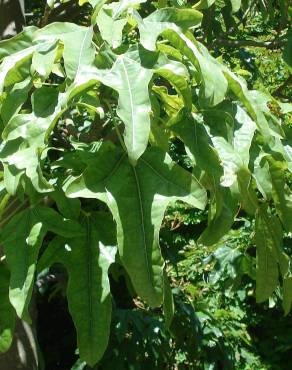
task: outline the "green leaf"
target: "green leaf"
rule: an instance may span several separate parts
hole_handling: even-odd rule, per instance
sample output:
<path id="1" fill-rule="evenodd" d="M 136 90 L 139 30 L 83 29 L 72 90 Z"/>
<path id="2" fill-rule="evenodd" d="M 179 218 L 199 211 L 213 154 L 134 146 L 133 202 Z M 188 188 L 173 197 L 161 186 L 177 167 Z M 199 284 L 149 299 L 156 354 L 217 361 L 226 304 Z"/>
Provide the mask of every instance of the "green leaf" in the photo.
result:
<path id="1" fill-rule="evenodd" d="M 37 27 L 33 26 L 30 26 L 25 28 L 22 32 L 11 38 L 6 40 L 2 40 L 0 43 L 0 60 L 6 57 L 16 53 L 29 47 L 33 44 L 33 40 L 36 30 L 37 32 Z"/>
<path id="2" fill-rule="evenodd" d="M 115 234 L 113 222 L 101 215 L 96 215 L 87 219 L 84 224 L 85 232 L 83 237 L 67 240 L 60 238 L 55 238 L 48 246 L 39 263 L 39 269 L 45 268 L 56 262 L 64 264 L 69 274 L 69 279 L 67 291 L 69 310 L 77 330 L 77 337 L 80 359 L 85 360 L 88 365 L 93 366 L 100 360 L 107 346 L 110 330 L 112 301 L 111 300 L 108 273 L 109 266 L 114 262 L 116 250 L 116 247 L 108 245 L 102 236 L 99 231 L 99 226 L 103 224 L 102 228 L 106 227 L 109 233 Z"/>
<path id="3" fill-rule="evenodd" d="M 102 70 L 92 69 L 84 72 L 76 82 L 76 86 L 70 94 L 75 94 L 74 90 L 80 91 L 78 86 L 82 85 L 86 87 L 94 81 L 99 81 L 117 91 L 119 95 L 117 113 L 125 125 L 125 142 L 130 160 L 134 162 L 140 157 L 147 147 L 150 129 L 150 117 L 151 107 L 148 86 L 153 74 L 153 70 L 145 68 L 137 61 L 132 58 L 131 50 L 128 52 L 118 56 L 113 66 L 110 70 Z"/>
<path id="4" fill-rule="evenodd" d="M 31 98 L 32 108 L 33 112 L 36 117 L 47 117 L 52 116 L 54 112 L 58 103 L 59 94 L 57 90 L 53 88 L 46 86 L 44 86 L 34 91 Z"/>
<path id="5" fill-rule="evenodd" d="M 153 67 L 155 73 L 166 79 L 167 81 L 171 83 L 178 93 L 182 95 L 185 104 L 187 108 L 191 109 L 192 105 L 192 94 L 191 90 L 189 86 L 189 77 L 187 69 L 184 64 L 180 63 L 181 62 L 171 60 L 161 53 L 159 56 L 157 61 Z M 142 58 L 144 55 L 142 53 Z"/>
<path id="6" fill-rule="evenodd" d="M 162 33 L 164 37 L 168 39 L 172 44 L 176 48 L 189 59 L 200 72 L 202 82 L 199 97 L 202 106 L 213 106 L 218 104 L 224 99 L 227 89 L 227 81 L 223 73 L 221 65 L 212 57 L 204 46 L 194 40 L 192 40 L 183 33 L 183 29 L 186 29 L 199 23 L 201 19 L 201 13 L 190 9 L 174 9 L 166 8 L 158 10 L 142 20 L 138 13 L 134 13 L 136 19 L 138 23 L 141 44 L 147 49 L 151 50 L 155 50 L 155 44 L 158 36 Z"/>
<path id="7" fill-rule="evenodd" d="M 45 231 L 43 225 L 31 209 L 27 209 L 13 217 L 13 219 L 9 222 L 1 233 L 1 242 L 3 243 L 9 269 L 11 273 L 9 289 L 9 298 L 11 303 L 15 309 L 18 316 L 31 323 L 28 307 L 31 298 L 36 262 L 39 250 L 45 235 Z"/>
<path id="8" fill-rule="evenodd" d="M 117 224 L 117 231 L 119 254 L 126 269 L 138 294 L 152 306 L 156 306 L 162 303 L 163 278 L 162 280 L 163 262 L 159 246 L 159 231 L 165 210 L 170 200 L 179 199 L 189 203 L 198 208 L 205 208 L 206 195 L 204 190 L 195 178 L 176 164 L 172 162 L 168 156 L 157 148 L 148 148 L 135 167 L 130 164 L 126 156 L 116 150 L 105 146 L 101 157 L 97 156 L 95 165 L 91 163 L 81 176 L 66 183 L 66 194 L 71 197 L 97 198 L 107 203 Z M 121 183 L 120 179 L 126 180 Z"/>
<path id="9" fill-rule="evenodd" d="M 227 246 L 222 246 L 217 249 L 211 256 L 216 259 L 216 264 L 211 272 L 209 277 L 211 284 L 215 284 L 222 278 L 224 273 L 227 272 L 229 277 L 232 279 L 236 278 L 238 274 L 237 270 L 238 266 L 237 263 L 238 259 L 243 255 L 237 248 L 231 248 Z"/>
<path id="10" fill-rule="evenodd" d="M 75 238 L 80 236 L 84 234 L 84 230 L 77 221 L 64 218 L 57 212 L 51 208 L 38 206 L 33 209 L 34 214 L 43 224 L 46 230 L 50 231 L 60 236 L 67 238 Z"/>
<path id="11" fill-rule="evenodd" d="M 171 287 L 166 273 L 164 270 L 163 275 L 163 310 L 165 317 L 165 324 L 167 328 L 170 328 L 173 319 L 174 313 L 174 304 L 172 292 Z"/>
<path id="12" fill-rule="evenodd" d="M 13 117 L 6 126 L 2 134 L 4 141 L 0 153 L 0 158 L 5 165 L 14 166 L 19 170 L 25 170 L 27 176 L 31 181 L 34 187 L 40 192 L 46 192 L 52 188 L 50 184 L 43 178 L 40 166 L 40 160 L 41 152 L 45 147 L 45 141 L 58 119 L 65 110 L 65 98 L 64 94 L 58 94 L 57 90 L 53 88 L 44 86 L 33 93 L 31 99 L 34 112 L 27 114 L 18 114 Z"/>
<path id="13" fill-rule="evenodd" d="M 12 343 L 15 324 L 15 314 L 14 310 L 9 301 L 9 295 L 8 297 L 9 289 L 9 271 L 4 263 L 0 261 L 0 353 L 6 352 L 10 347 Z"/>
<path id="14" fill-rule="evenodd" d="M 120 55 L 114 65 L 110 73 L 106 74 L 101 82 L 115 89 L 119 94 L 119 102 L 117 112 L 119 116 L 125 124 L 125 142 L 128 152 L 129 158 L 135 162 L 145 150 L 147 146 L 150 129 L 150 116 L 151 107 L 148 88 L 148 85 L 153 74 L 152 70 L 145 69 L 138 63 L 131 59 L 127 58 L 127 55 Z"/>
<path id="15" fill-rule="evenodd" d="M 2 105 L 1 110 L 1 117 L 3 122 L 5 126 L 13 116 L 17 114 L 27 99 L 28 95 L 32 85 L 31 79 L 28 78 L 23 81 L 15 84 L 8 94 Z"/>
<path id="16" fill-rule="evenodd" d="M 121 0 L 117 3 L 115 3 L 115 5 L 113 13 L 113 17 L 116 19 L 125 11 L 130 8 L 136 7 L 136 6 L 146 2 L 148 0 Z"/>
<path id="17" fill-rule="evenodd" d="M 14 85 L 14 84 L 23 80 L 29 76 L 30 70 L 31 58 L 35 49 L 35 46 L 32 46 L 20 51 L 10 56 L 5 57 L 0 65 L 0 95 L 3 91 L 4 87 Z"/>
<path id="18" fill-rule="evenodd" d="M 96 22 L 99 28 L 103 40 L 107 41 L 111 47 L 116 48 L 120 46 L 122 42 L 123 32 L 124 27 L 127 23 L 127 18 L 119 19 L 113 19 L 113 9 L 115 9 L 116 4 L 114 3 L 109 5 L 105 5 L 100 11 L 96 19 Z"/>
<path id="19" fill-rule="evenodd" d="M 283 52 L 283 58 L 285 62 L 291 71 L 292 67 L 292 32 L 290 28 L 288 31 L 287 37 L 288 36 L 287 44 L 285 46 Z"/>
<path id="20" fill-rule="evenodd" d="M 237 205 L 237 201 L 229 189 L 218 186 L 214 185 L 211 191 L 211 200 L 208 217 L 208 225 L 198 239 L 198 243 L 201 243 L 205 245 L 210 246 L 216 243 L 230 230 L 232 226 L 238 209 Z"/>
<path id="21" fill-rule="evenodd" d="M 206 173 L 204 180 L 205 185 L 211 193 L 211 202 L 209 210 L 208 225 L 197 242 L 207 245 L 211 245 L 218 241 L 232 226 L 237 209 L 237 202 L 232 195 L 229 189 L 220 186 L 220 180 L 223 173 L 218 156 L 212 145 L 211 139 L 208 134 L 203 124 L 199 122 L 195 115 L 186 114 L 182 111 L 178 116 L 176 122 L 170 124 L 169 128 L 178 135 L 180 139 L 184 142 L 187 152 L 193 160 L 196 166 L 197 166 Z"/>
<path id="22" fill-rule="evenodd" d="M 168 39 L 172 45 L 188 58 L 198 72 L 201 79 L 196 82 L 200 83 L 199 101 L 202 106 L 214 106 L 220 103 L 224 98 L 226 94 L 228 85 L 225 77 L 222 71 L 222 67 L 209 53 L 203 45 L 191 39 L 181 32 L 169 30 L 163 33 L 164 37 Z"/>
<path id="23" fill-rule="evenodd" d="M 241 202 L 242 206 L 249 215 L 254 215 L 258 206 L 258 201 L 256 192 L 253 186 L 251 174 L 249 170 L 245 168 L 241 168 L 237 173 L 237 183 L 232 189 L 233 194 L 236 195 Z"/>
<path id="24" fill-rule="evenodd" d="M 222 186 L 231 188 L 233 195 L 239 199 L 246 211 L 250 214 L 254 214 L 257 207 L 257 198 L 252 186 L 252 178 L 249 169 L 249 152 L 256 128 L 256 125 L 242 108 L 233 104 L 223 103 L 218 108 L 207 110 L 204 116 L 205 122 L 210 128 L 210 137 L 215 149 L 216 149 L 224 170 L 224 173 L 220 181 Z M 222 125 L 217 125 L 218 119 L 221 119 Z"/>
<path id="25" fill-rule="evenodd" d="M 154 86 L 156 85 L 152 86 L 152 90 L 158 98 L 161 104 L 160 109 L 163 108 L 168 116 L 171 117 L 175 116 L 177 112 L 181 110 L 184 106 L 184 102 L 179 95 L 169 94 L 168 91 L 167 87 L 163 86 Z"/>
<path id="26" fill-rule="evenodd" d="M 79 73 L 82 66 L 91 65 L 94 59 L 94 49 L 92 43 L 93 31 L 92 27 L 84 27 L 76 25 L 72 23 L 62 22 L 56 22 L 49 25 L 42 29 L 40 29 L 35 37 L 35 41 L 39 43 L 47 42 L 52 45 L 55 44 L 60 39 L 64 44 L 64 50 L 63 55 L 66 74 L 69 79 L 74 80 Z"/>
<path id="27" fill-rule="evenodd" d="M 193 8 L 199 10 L 207 9 L 216 2 L 214 1 L 216 0 L 201 0 L 193 6 Z"/>
<path id="28" fill-rule="evenodd" d="M 19 184 L 19 182 L 24 172 L 23 170 L 19 170 L 14 166 L 10 166 L 4 163 L 3 165 L 4 171 L 4 182 L 6 190 L 10 195 L 15 195 Z"/>
<path id="29" fill-rule="evenodd" d="M 63 39 L 64 43 L 64 54 L 63 54 L 65 66 L 66 73 L 68 78 L 73 79 L 78 75 L 82 66 L 87 65 L 91 65 L 94 59 L 94 49 L 92 45 L 93 29 L 92 27 L 88 27 L 76 32 L 71 33 L 65 35 Z"/>
<path id="30" fill-rule="evenodd" d="M 291 309 L 292 299 L 292 277 L 290 276 L 283 279 L 283 307 L 285 315 L 288 315 Z"/>
<path id="31" fill-rule="evenodd" d="M 241 6 L 241 0 L 230 0 L 232 7 L 232 12 L 234 13 L 238 12 Z"/>
<path id="32" fill-rule="evenodd" d="M 184 142 L 187 152 L 198 167 L 212 176 L 215 182 L 218 183 L 223 172 L 220 164 L 218 155 L 212 146 L 211 140 L 204 126 L 194 114 L 188 114 L 184 109 L 177 115 L 176 119 L 169 122 L 169 129 L 178 135 L 179 138 Z"/>
<path id="33" fill-rule="evenodd" d="M 138 23 L 141 44 L 147 49 L 152 50 L 156 50 L 156 41 L 159 35 L 163 32 L 167 30 L 172 29 L 180 32 L 194 26 L 198 26 L 201 22 L 202 18 L 202 13 L 192 9 L 162 8 L 164 9 L 159 9 L 152 13 L 147 17 L 143 19 L 140 16 L 137 12 L 134 12 L 134 17 Z"/>
<path id="34" fill-rule="evenodd" d="M 275 205 L 280 218 L 284 226 L 287 231 L 292 231 L 292 192 L 289 186 L 286 182 L 285 178 L 285 174 L 287 171 L 287 165 L 281 156 L 276 153 L 272 157 L 270 154 L 267 158 L 269 165 L 269 169 L 271 178 L 272 186 L 272 194 Z"/>
<path id="35" fill-rule="evenodd" d="M 248 90 L 245 80 L 237 76 L 226 68 L 222 66 L 222 69 L 226 78 L 228 81 L 228 86 L 231 90 L 239 99 L 243 104 L 247 110 L 251 117 L 256 123 L 259 130 L 265 139 L 268 140 L 271 136 L 270 129 L 264 113 L 267 108 L 263 109 L 263 105 L 259 104 L 259 102 L 264 95 L 264 94 Z"/>
<path id="36" fill-rule="evenodd" d="M 79 217 L 81 207 L 80 200 L 78 199 L 71 199 L 65 196 L 65 195 L 61 189 L 58 189 L 51 193 L 49 197 L 52 197 L 56 203 L 59 211 L 64 217 L 71 219 L 78 219 Z"/>
<path id="37" fill-rule="evenodd" d="M 269 165 L 265 158 L 268 154 L 263 151 L 262 151 L 258 148 L 254 147 L 257 149 L 254 149 L 255 158 L 253 161 L 253 176 L 256 182 L 258 189 L 266 200 L 270 200 L 272 197 L 272 184 L 269 169 Z"/>
<path id="38" fill-rule="evenodd" d="M 250 118 L 244 110 L 235 104 L 224 103 L 214 109 L 207 110 L 204 115 L 204 119 L 206 123 L 210 128 L 210 137 L 222 163 L 224 170 L 224 174 L 221 182 L 223 186 L 231 186 L 236 179 L 237 172 L 242 168 L 248 168 L 249 162 L 249 151 L 254 134 L 256 129 L 256 125 Z M 221 119 L 223 124 L 219 126 L 217 125 L 218 119 Z"/>
<path id="39" fill-rule="evenodd" d="M 279 274 L 278 269 L 278 262 L 280 267 L 280 270 L 283 276 L 288 272 L 289 264 L 286 256 L 282 251 L 282 244 L 283 232 L 277 216 L 268 216 L 267 212 L 265 207 L 261 207 L 256 214 L 255 235 L 255 240 L 257 251 L 256 280 L 256 298 L 257 302 L 262 302 L 269 298 L 277 287 Z"/>
<path id="40" fill-rule="evenodd" d="M 34 208 L 29 208 L 21 212 L 14 216 L 1 232 L 1 243 L 3 243 L 8 265 L 11 273 L 10 281 L 9 294 L 10 301 L 19 317 L 30 322 L 28 307 L 31 297 L 38 253 L 43 241 L 45 234 L 49 230 L 59 235 L 69 238 L 73 238 L 82 235 L 83 231 L 79 224 L 73 221 L 65 220 L 53 209 L 38 206 Z"/>
<path id="41" fill-rule="evenodd" d="M 134 163 L 140 157 L 147 147 L 150 130 L 150 123 L 151 105 L 148 85 L 154 73 L 166 78 L 177 90 L 184 98 L 187 106 L 191 108 L 191 93 L 187 83 L 188 72 L 182 63 L 170 60 L 164 54 L 153 53 L 141 48 L 134 47 L 129 49 L 126 53 L 118 56 L 114 64 L 110 70 L 100 70 L 96 68 L 84 68 L 75 82 L 68 91 L 69 99 L 73 99 L 78 94 L 95 84 L 99 81 L 108 86 L 116 90 L 119 94 L 117 113 L 125 125 L 125 142 L 130 160 Z"/>
<path id="42" fill-rule="evenodd" d="M 37 51 L 33 54 L 32 59 L 32 70 L 37 72 L 43 79 L 46 79 L 50 74 L 53 68 L 54 62 L 56 58 L 58 49 L 58 43 L 51 45 L 46 45 L 43 47 L 39 47 Z"/>

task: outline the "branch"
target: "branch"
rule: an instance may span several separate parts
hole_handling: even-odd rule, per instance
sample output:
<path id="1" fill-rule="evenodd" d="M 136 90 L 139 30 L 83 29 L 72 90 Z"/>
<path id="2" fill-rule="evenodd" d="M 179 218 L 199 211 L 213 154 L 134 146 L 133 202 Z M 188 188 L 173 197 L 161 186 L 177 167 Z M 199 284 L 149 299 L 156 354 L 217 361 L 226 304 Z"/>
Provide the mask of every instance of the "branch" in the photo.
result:
<path id="1" fill-rule="evenodd" d="M 226 39 L 218 38 L 213 41 L 213 46 L 234 47 L 258 47 L 270 49 L 277 49 L 283 47 L 287 42 L 287 40 L 285 40 L 281 39 L 281 40 L 277 39 L 270 41 L 265 41 L 245 40 L 240 40 Z"/>
<path id="2" fill-rule="evenodd" d="M 39 25 L 41 27 L 45 27 L 49 22 L 49 17 L 51 12 L 51 8 L 46 4 L 43 16 L 42 17 L 40 20 Z"/>

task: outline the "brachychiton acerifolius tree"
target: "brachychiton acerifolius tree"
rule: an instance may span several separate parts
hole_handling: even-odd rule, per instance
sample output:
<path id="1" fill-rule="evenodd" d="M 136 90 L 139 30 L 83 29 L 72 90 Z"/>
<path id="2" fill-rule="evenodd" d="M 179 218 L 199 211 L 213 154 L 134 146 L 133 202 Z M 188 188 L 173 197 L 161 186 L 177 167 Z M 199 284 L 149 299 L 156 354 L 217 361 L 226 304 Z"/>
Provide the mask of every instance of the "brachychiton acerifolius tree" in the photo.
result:
<path id="1" fill-rule="evenodd" d="M 170 325 L 173 313 L 172 295 L 159 243 L 159 232 L 167 206 L 176 199 L 202 210 L 208 207 L 208 224 L 198 240 L 198 246 L 214 244 L 229 231 L 238 212 L 242 210 L 255 219 L 255 241 L 257 252 L 256 281 L 256 297 L 258 302 L 266 301 L 280 284 L 284 294 L 283 305 L 288 313 L 292 302 L 290 260 L 282 248 L 283 232 L 292 232 L 292 209 L 291 180 L 292 163 L 291 128 L 284 126 L 270 108 L 287 111 L 291 108 L 264 93 L 248 89 L 245 81 L 212 56 L 207 48 L 194 37 L 203 17 L 200 10 L 192 8 L 161 7 L 151 13 L 143 11 L 143 1 L 121 1 L 117 2 L 91 1 L 93 8 L 92 25 L 87 27 L 65 22 L 52 23 L 42 28 L 29 26 L 16 36 L 0 43 L 0 120 L 1 134 L 0 159 L 2 167 L 0 187 L 2 219 L 1 223 L 0 302 L 0 351 L 5 352 L 11 344 L 16 316 L 30 323 L 29 307 L 36 274 L 56 263 L 64 265 L 68 273 L 67 298 L 70 313 L 75 324 L 80 358 L 92 367 L 101 359 L 108 343 L 112 305 L 108 270 L 117 259 L 123 265 L 138 296 L 152 307 L 163 306 L 166 323 Z M 193 171 L 186 171 L 168 155 L 170 137 L 181 140 L 192 164 Z M 89 213 L 86 207 L 89 201 L 93 204 Z M 10 210 L 14 201 L 19 205 Z"/>

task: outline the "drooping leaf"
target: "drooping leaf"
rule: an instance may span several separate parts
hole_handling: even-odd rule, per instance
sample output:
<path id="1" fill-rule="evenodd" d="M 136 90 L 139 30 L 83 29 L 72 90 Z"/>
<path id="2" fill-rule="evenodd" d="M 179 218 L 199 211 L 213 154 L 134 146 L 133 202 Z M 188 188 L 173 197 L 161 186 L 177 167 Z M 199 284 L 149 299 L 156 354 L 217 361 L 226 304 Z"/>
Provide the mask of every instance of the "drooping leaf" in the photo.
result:
<path id="1" fill-rule="evenodd" d="M 208 217 L 208 225 L 200 236 L 197 242 L 209 246 L 207 245 L 212 245 L 219 241 L 232 227 L 237 210 L 237 201 L 232 194 L 230 190 L 214 184 L 214 186 L 211 192 L 211 202 Z"/>
<path id="2" fill-rule="evenodd" d="M 272 194 L 275 204 L 278 213 L 281 220 L 287 231 L 292 231 L 292 192 L 289 186 L 285 180 L 285 174 L 287 170 L 287 165 L 284 160 L 280 156 L 275 154 L 274 156 L 268 156 L 267 159 L 269 165 L 269 169 L 272 186 Z"/>
<path id="3" fill-rule="evenodd" d="M 261 193 L 265 199 L 270 200 L 272 197 L 272 184 L 270 175 L 269 170 L 269 165 L 267 161 L 266 160 L 267 153 L 264 152 L 255 147 L 254 150 L 255 154 L 255 158 L 253 162 L 253 176 L 256 182 L 258 189 Z"/>
<path id="4" fill-rule="evenodd" d="M 264 138 L 267 140 L 270 138 L 271 134 L 269 126 L 264 114 L 264 112 L 261 105 L 258 104 L 259 99 L 255 95 L 253 95 L 252 91 L 248 90 L 246 82 L 241 78 L 237 76 L 232 72 L 225 67 L 222 67 L 225 76 L 228 82 L 228 86 L 243 104 L 247 110 L 251 117 L 256 123 Z"/>
<path id="5" fill-rule="evenodd" d="M 283 52 L 283 58 L 290 70 L 292 69 L 292 36 L 292 32 L 290 28 L 288 31 L 288 39 Z"/>
<path id="6" fill-rule="evenodd" d="M 196 166 L 198 166 L 201 170 L 205 171 L 215 179 L 212 182 L 218 183 L 223 173 L 218 156 L 212 145 L 211 139 L 204 126 L 195 115 L 189 114 L 185 111 L 181 111 L 174 122 L 169 122 L 169 129 L 177 134 L 180 139 L 184 142 L 187 151 L 193 160 Z"/>
<path id="7" fill-rule="evenodd" d="M 8 297 L 9 289 L 9 271 L 3 261 L 0 264 L 0 353 L 6 352 L 10 347 L 12 343 L 14 329 L 15 323 L 15 314 L 14 310 L 9 301 L 9 295 Z"/>
<path id="8" fill-rule="evenodd" d="M 211 56 L 203 45 L 191 39 L 181 32 L 170 30 L 164 32 L 164 35 L 171 43 L 175 47 L 184 55 L 189 59 L 194 66 L 199 72 L 200 80 L 197 81 L 201 84 L 199 94 L 200 104 L 203 106 L 214 106 L 220 103 L 224 98 L 226 94 L 228 85 L 219 63 Z"/>
<path id="9" fill-rule="evenodd" d="M 151 14 L 143 20 L 137 12 L 134 12 L 134 16 L 138 23 L 141 44 L 147 49 L 151 50 L 155 50 L 156 41 L 159 35 L 166 30 L 172 29 L 180 31 L 185 30 L 191 27 L 196 26 L 200 24 L 202 18 L 202 14 L 198 11 L 191 9 L 163 8 L 164 9 L 159 9 Z"/>
<path id="10" fill-rule="evenodd" d="M 185 66 L 180 62 L 169 59 L 162 53 L 158 58 L 157 63 L 153 66 L 154 72 L 167 80 L 176 90 L 183 98 L 185 104 L 187 108 L 191 109 L 192 105 L 192 94 L 191 90 L 189 86 L 189 77 L 188 72 Z"/>
<path id="11" fill-rule="evenodd" d="M 256 125 L 250 118 L 244 110 L 238 106 L 227 103 L 208 111 L 204 114 L 204 120 L 210 128 L 210 136 L 213 144 L 218 154 L 224 169 L 224 174 L 221 180 L 222 186 L 231 186 L 236 180 L 236 175 L 241 168 L 247 169 L 249 164 L 249 151 L 254 134 L 256 129 Z M 217 124 L 219 119 L 224 122 L 220 125 Z"/>
<path id="12" fill-rule="evenodd" d="M 52 209 L 38 206 L 33 208 L 29 208 L 15 215 L 1 232 L 1 242 L 4 246 L 7 262 L 11 273 L 9 289 L 9 295 L 10 301 L 19 317 L 30 322 L 30 318 L 28 308 L 31 297 L 38 253 L 43 241 L 44 236 L 48 230 L 65 237 L 69 238 L 79 236 L 83 232 L 78 223 L 69 220 L 65 220 L 56 212 Z"/>
<path id="13" fill-rule="evenodd" d="M 251 174 L 249 170 L 245 168 L 241 168 L 237 174 L 237 185 L 232 188 L 233 193 L 240 201 L 242 206 L 247 213 L 254 216 L 258 206 L 258 202 L 257 195 L 252 182 L 252 178 Z"/>
<path id="14" fill-rule="evenodd" d="M 203 124 L 201 123 L 193 115 L 182 113 L 175 123 L 171 124 L 169 128 L 177 134 L 184 143 L 189 154 L 197 166 L 206 173 L 204 180 L 205 185 L 211 193 L 211 202 L 209 210 L 208 225 L 199 238 L 198 242 L 207 245 L 211 245 L 218 241 L 232 226 L 237 208 L 237 203 L 229 189 L 225 188 L 220 185 L 220 180 L 223 173 L 219 158 L 215 150 L 212 146 L 212 142 Z"/>
<path id="15" fill-rule="evenodd" d="M 165 323 L 167 328 L 169 328 L 172 322 L 174 314 L 174 304 L 172 292 L 170 284 L 167 275 L 167 274 L 164 270 L 163 277 L 163 310 L 165 317 Z"/>
<path id="16" fill-rule="evenodd" d="M 3 243 L 8 265 L 11 273 L 9 289 L 9 297 L 11 303 L 15 309 L 18 316 L 29 322 L 30 322 L 30 316 L 28 311 L 28 307 L 31 297 L 35 270 L 35 266 L 40 246 L 41 246 L 45 233 L 43 225 L 30 209 L 28 209 L 18 214 L 12 219 L 1 233 L 1 242 Z M 17 229 L 17 233 L 13 232 Z"/>
<path id="17" fill-rule="evenodd" d="M 277 217 L 268 215 L 265 207 L 261 207 L 256 214 L 255 235 L 255 240 L 257 251 L 256 280 L 256 296 L 257 302 L 262 302 L 269 298 L 277 287 L 279 275 L 278 266 L 279 265 L 282 276 L 284 277 L 288 271 L 289 264 L 286 256 L 282 251 L 282 244 L 283 232 L 281 226 Z"/>
<path id="18" fill-rule="evenodd" d="M 224 173 L 220 181 L 222 186 L 226 187 L 230 187 L 234 197 L 238 198 L 242 205 L 248 213 L 253 215 L 257 208 L 257 198 L 252 185 L 252 177 L 249 168 L 249 163 L 250 159 L 249 152 L 256 128 L 256 124 L 250 118 L 244 110 L 238 106 L 227 103 L 222 103 L 218 108 L 212 109 L 204 114 L 205 123 L 210 127 L 210 138 L 217 152 L 223 167 Z M 225 124 L 217 125 L 219 117 Z"/>
<path id="19" fill-rule="evenodd" d="M 161 34 L 170 41 L 173 46 L 189 59 L 200 72 L 202 82 L 200 92 L 200 101 L 203 106 L 211 106 L 216 105 L 222 101 L 227 91 L 227 81 L 223 74 L 221 66 L 217 62 L 209 53 L 205 47 L 186 36 L 182 31 L 201 22 L 201 13 L 195 10 L 187 9 L 178 9 L 164 8 L 156 11 L 146 18 L 142 19 L 136 11 L 135 16 L 138 23 L 141 44 L 147 49 L 151 50 L 155 50 L 155 46 L 157 38 Z"/>
<path id="20" fill-rule="evenodd" d="M 107 203 L 117 224 L 117 232 L 119 253 L 126 269 L 138 294 L 152 306 L 160 305 L 162 301 L 163 280 L 162 280 L 163 262 L 159 246 L 159 231 L 164 212 L 170 200 L 179 199 L 189 203 L 198 208 L 204 208 L 206 200 L 206 193 L 194 177 L 172 162 L 168 156 L 157 148 L 148 149 L 138 162 L 136 166 L 132 166 L 124 154 L 105 146 L 104 153 L 93 167 L 93 161 L 82 175 L 66 184 L 66 194 L 71 197 L 97 198 Z M 122 183 L 121 178 L 127 180 Z"/>
<path id="21" fill-rule="evenodd" d="M 287 276 L 289 277 L 284 278 L 283 283 L 283 307 L 285 315 L 288 315 L 291 309 L 292 301 L 292 278 L 291 276 Z"/>
<path id="22" fill-rule="evenodd" d="M 68 240 L 58 237 L 51 242 L 40 260 L 38 268 L 41 270 L 56 262 L 64 264 L 69 274 L 69 280 L 67 290 L 67 295 L 70 313 L 72 316 L 77 332 L 77 337 L 80 359 L 85 360 L 88 365 L 93 366 L 100 360 L 107 346 L 110 331 L 111 315 L 111 307 L 112 307 L 108 274 L 108 268 L 114 262 L 116 250 L 116 246 L 108 245 L 109 241 L 115 242 L 115 232 L 113 223 L 106 215 L 100 214 L 96 214 L 90 218 L 86 219 L 84 225 L 84 236 Z M 99 230 L 106 227 L 109 238 L 104 236 L 104 233 Z"/>
<path id="23" fill-rule="evenodd" d="M 167 116 L 172 117 L 177 114 L 177 112 L 181 110 L 184 106 L 184 102 L 182 98 L 179 95 L 169 94 L 168 89 L 164 86 L 159 86 L 153 85 L 152 87 L 152 91 L 153 91 L 160 102 L 160 108 L 162 108 L 166 111 Z"/>

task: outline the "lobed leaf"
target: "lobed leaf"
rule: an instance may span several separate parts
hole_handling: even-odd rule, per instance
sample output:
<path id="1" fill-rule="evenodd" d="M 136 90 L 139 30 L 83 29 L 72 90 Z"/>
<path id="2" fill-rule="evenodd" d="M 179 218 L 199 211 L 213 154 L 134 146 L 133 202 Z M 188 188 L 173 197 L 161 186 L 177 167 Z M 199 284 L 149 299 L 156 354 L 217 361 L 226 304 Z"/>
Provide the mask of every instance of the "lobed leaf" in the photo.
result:
<path id="1" fill-rule="evenodd" d="M 170 200 L 179 199 L 189 203 L 198 208 L 204 208 L 206 200 L 206 194 L 202 187 L 195 178 L 170 160 L 168 156 L 157 148 L 147 149 L 135 167 L 131 165 L 126 156 L 111 148 L 105 147 L 101 156 L 95 164 L 91 163 L 81 176 L 66 183 L 66 194 L 71 197 L 97 198 L 107 203 L 117 224 L 117 233 L 119 253 L 122 261 L 138 294 L 152 306 L 156 306 L 162 303 L 163 278 L 162 280 L 163 262 L 159 246 L 159 230 L 165 210 Z M 119 179 L 126 179 L 124 183 Z"/>
<path id="2" fill-rule="evenodd" d="M 58 237 L 53 240 L 48 246 L 40 260 L 38 268 L 41 270 L 57 262 L 63 264 L 67 269 L 69 276 L 67 291 L 69 310 L 77 330 L 77 337 L 80 359 L 85 360 L 88 365 L 93 366 L 101 359 L 107 346 L 110 332 L 111 314 L 112 305 L 111 300 L 108 273 L 109 266 L 114 262 L 116 250 L 114 246 L 107 243 L 116 241 L 114 237 L 115 232 L 113 223 L 106 215 L 100 214 L 96 214 L 91 217 L 86 219 L 83 225 L 85 230 L 83 236 L 75 238 L 69 240 Z M 105 227 L 110 238 L 101 232 Z"/>

